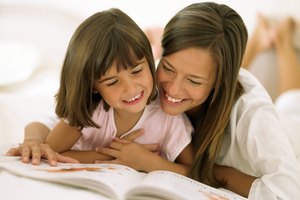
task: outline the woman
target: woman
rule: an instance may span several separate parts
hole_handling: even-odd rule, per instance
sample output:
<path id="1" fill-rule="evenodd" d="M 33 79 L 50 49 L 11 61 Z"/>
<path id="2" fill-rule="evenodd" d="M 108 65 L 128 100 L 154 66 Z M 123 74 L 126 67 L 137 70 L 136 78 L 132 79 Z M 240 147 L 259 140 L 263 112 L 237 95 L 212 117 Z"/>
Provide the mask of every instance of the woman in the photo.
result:
<path id="1" fill-rule="evenodd" d="M 162 43 L 163 53 L 157 71 L 157 78 L 160 90 L 161 106 L 165 112 L 174 115 L 184 112 L 188 115 L 195 129 L 193 141 L 195 154 L 194 163 L 191 173 L 192 178 L 211 185 L 224 187 L 250 199 L 297 199 L 300 194 L 300 167 L 293 150 L 287 138 L 276 110 L 267 92 L 251 74 L 240 68 L 247 41 L 247 33 L 246 28 L 240 16 L 229 7 L 212 3 L 197 3 L 189 6 L 178 12 L 165 27 Z M 116 157 L 115 163 L 129 164 L 135 160 L 144 158 L 141 154 L 126 156 L 131 152 L 139 152 L 133 148 L 138 148 L 136 144 L 124 145 L 127 141 L 123 141 L 123 147 L 121 143 L 112 145 L 114 148 L 104 149 L 100 152 Z"/>
<path id="2" fill-rule="evenodd" d="M 186 7 L 177 13 L 169 22 L 165 28 L 162 43 L 163 50 L 162 57 L 157 70 L 157 77 L 160 90 L 161 105 L 163 110 L 168 113 L 174 115 L 185 112 L 191 121 L 195 129 L 193 140 L 194 146 L 194 163 L 190 174 L 192 178 L 217 187 L 223 187 L 250 199 L 297 199 L 300 194 L 300 168 L 295 155 L 283 130 L 277 113 L 268 94 L 255 78 L 248 72 L 240 68 L 247 41 L 247 30 L 240 16 L 233 10 L 227 6 L 213 3 L 197 3 Z M 140 150 L 146 151 L 144 147 L 129 140 L 118 140 L 100 151 L 117 158 L 111 162 L 130 165 L 137 160 L 144 160 L 138 164 L 144 165 L 155 160 L 155 154 L 144 157 Z M 22 151 L 19 149 L 13 149 L 11 155 L 16 151 Z M 25 149 L 28 153 L 28 145 Z"/>

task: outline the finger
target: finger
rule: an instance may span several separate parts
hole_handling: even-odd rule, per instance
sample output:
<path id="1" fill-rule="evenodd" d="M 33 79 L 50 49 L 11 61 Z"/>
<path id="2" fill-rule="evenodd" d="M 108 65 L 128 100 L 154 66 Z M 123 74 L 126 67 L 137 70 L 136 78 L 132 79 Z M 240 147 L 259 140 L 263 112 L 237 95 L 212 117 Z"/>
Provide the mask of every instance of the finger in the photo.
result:
<path id="1" fill-rule="evenodd" d="M 22 162 L 27 163 L 29 163 L 30 159 L 31 152 L 31 148 L 29 146 L 25 145 L 23 145 L 20 150 L 21 152 Z"/>
<path id="2" fill-rule="evenodd" d="M 56 157 L 59 162 L 68 163 L 72 163 L 79 164 L 79 161 L 70 157 L 64 156 L 58 153 L 56 153 Z"/>
<path id="3" fill-rule="evenodd" d="M 139 129 L 135 131 L 134 131 L 127 135 L 122 138 L 128 140 L 133 141 L 142 135 L 143 135 L 144 131 L 144 129 Z"/>
<path id="4" fill-rule="evenodd" d="M 98 152 L 115 158 L 119 157 L 120 153 L 120 151 L 118 150 L 113 149 L 109 148 L 100 148 L 99 147 Z"/>
<path id="5" fill-rule="evenodd" d="M 115 137 L 114 139 L 113 137 L 113 141 L 124 144 L 129 144 L 127 143 L 133 142 L 133 141 L 122 138 Z"/>
<path id="6" fill-rule="evenodd" d="M 21 155 L 20 152 L 19 148 L 13 148 L 9 149 L 5 155 L 8 156 L 20 156 Z"/>
<path id="7" fill-rule="evenodd" d="M 46 159 L 47 158 L 49 165 L 54 166 L 58 165 L 57 164 L 57 157 L 58 153 L 54 152 L 50 147 L 50 146 L 46 144 L 42 144 L 41 146 L 43 151 L 43 155 Z"/>
<path id="8" fill-rule="evenodd" d="M 31 163 L 34 165 L 38 165 L 40 164 L 40 160 L 42 155 L 41 154 L 41 146 L 39 145 L 34 144 L 36 145 L 32 145 L 31 150 L 31 155 L 32 159 Z"/>
<path id="9" fill-rule="evenodd" d="M 152 152 L 157 152 L 159 149 L 159 145 L 157 144 L 144 144 L 143 147 Z"/>
<path id="10" fill-rule="evenodd" d="M 108 146 L 112 149 L 119 150 L 125 145 L 123 143 L 113 142 Z"/>

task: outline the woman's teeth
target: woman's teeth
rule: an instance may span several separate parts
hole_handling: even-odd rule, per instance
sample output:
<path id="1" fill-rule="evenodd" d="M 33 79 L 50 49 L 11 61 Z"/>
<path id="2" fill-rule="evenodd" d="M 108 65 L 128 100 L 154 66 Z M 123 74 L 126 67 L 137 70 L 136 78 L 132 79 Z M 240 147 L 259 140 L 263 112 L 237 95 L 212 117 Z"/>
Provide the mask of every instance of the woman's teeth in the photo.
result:
<path id="1" fill-rule="evenodd" d="M 183 101 L 183 99 L 177 99 L 172 97 L 167 94 L 166 93 L 167 100 L 172 102 L 173 103 L 178 103 Z"/>

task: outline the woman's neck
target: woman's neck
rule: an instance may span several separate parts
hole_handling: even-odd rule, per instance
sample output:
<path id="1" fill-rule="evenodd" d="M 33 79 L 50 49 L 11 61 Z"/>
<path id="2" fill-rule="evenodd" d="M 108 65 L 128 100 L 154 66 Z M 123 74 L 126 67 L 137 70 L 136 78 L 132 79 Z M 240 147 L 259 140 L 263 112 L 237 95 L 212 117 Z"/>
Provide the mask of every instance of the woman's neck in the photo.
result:
<path id="1" fill-rule="evenodd" d="M 138 113 L 134 113 L 123 111 L 118 111 L 114 109 L 114 118 L 117 131 L 117 132 L 116 136 L 121 136 L 125 133 L 131 130 L 139 120 L 141 117 L 143 113 L 143 111 L 142 111 Z"/>
<path id="2" fill-rule="evenodd" d="M 196 127 L 199 119 L 199 115 L 201 112 L 201 106 L 198 106 L 185 112 L 192 124 L 195 129 Z"/>

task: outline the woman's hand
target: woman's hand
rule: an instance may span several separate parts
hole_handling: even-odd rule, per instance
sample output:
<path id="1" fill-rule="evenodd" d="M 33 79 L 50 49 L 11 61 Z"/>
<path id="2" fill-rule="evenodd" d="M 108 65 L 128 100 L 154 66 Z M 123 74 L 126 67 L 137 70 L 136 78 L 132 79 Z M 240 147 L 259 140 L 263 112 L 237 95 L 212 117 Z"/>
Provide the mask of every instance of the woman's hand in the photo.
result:
<path id="1" fill-rule="evenodd" d="M 69 157 L 63 156 L 56 152 L 52 150 L 50 146 L 48 144 L 44 144 L 42 140 L 36 139 L 25 139 L 23 144 L 20 144 L 19 147 L 15 148 L 11 148 L 6 154 L 6 156 L 21 156 L 21 160 L 25 163 L 29 163 L 31 157 L 31 163 L 35 165 L 41 164 L 40 163 L 41 158 L 44 158 L 48 160 L 49 165 L 54 166 L 59 162 L 72 163 L 78 163 L 78 161 Z"/>

